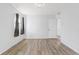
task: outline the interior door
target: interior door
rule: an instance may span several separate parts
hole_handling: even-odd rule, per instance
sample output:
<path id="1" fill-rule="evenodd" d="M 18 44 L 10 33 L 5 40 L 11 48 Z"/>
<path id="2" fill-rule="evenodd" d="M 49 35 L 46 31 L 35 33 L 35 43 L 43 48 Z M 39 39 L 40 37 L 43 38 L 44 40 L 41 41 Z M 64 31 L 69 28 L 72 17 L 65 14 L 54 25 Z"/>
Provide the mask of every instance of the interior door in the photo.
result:
<path id="1" fill-rule="evenodd" d="M 51 18 L 50 20 L 49 18 L 48 25 L 48 38 L 55 38 L 56 36 L 57 28 L 56 30 L 57 26 L 57 22 L 55 18 Z"/>

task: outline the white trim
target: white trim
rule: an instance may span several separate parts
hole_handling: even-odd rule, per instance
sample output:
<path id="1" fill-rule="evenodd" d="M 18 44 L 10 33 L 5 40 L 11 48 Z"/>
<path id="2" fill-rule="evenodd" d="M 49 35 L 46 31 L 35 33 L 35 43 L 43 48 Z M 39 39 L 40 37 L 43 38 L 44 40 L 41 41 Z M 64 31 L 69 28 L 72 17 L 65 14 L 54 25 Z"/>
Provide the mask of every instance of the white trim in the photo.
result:
<path id="1" fill-rule="evenodd" d="M 69 45 L 68 46 L 67 42 L 62 39 L 61 38 L 61 42 L 65 45 L 67 46 L 74 51 L 79 54 L 79 51 L 75 49 Z"/>
<path id="2" fill-rule="evenodd" d="M 28 39 L 58 39 L 56 38 L 25 38 Z"/>

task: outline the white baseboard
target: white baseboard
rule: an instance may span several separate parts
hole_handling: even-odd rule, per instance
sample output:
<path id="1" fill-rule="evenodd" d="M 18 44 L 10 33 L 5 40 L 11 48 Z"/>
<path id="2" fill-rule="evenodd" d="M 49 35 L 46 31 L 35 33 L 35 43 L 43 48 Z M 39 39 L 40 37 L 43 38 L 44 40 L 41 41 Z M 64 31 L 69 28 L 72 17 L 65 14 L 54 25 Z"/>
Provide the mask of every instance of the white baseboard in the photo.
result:
<path id="1" fill-rule="evenodd" d="M 75 49 L 69 45 L 68 44 L 68 43 L 61 39 L 61 42 L 65 45 L 67 46 L 74 51 L 79 54 L 79 51 L 76 49 Z"/>
<path id="2" fill-rule="evenodd" d="M 54 38 L 51 37 L 49 38 L 25 38 L 28 39 L 57 39 L 57 37 L 52 37 Z"/>

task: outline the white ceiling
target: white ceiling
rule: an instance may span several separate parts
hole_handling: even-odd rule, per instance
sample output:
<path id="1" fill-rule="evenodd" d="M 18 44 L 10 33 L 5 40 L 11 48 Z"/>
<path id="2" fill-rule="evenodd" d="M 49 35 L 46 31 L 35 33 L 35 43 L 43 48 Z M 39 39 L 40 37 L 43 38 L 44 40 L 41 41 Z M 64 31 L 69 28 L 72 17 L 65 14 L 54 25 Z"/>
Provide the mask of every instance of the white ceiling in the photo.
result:
<path id="1" fill-rule="evenodd" d="M 46 15 L 55 14 L 59 12 L 63 12 L 61 11 L 65 8 L 70 8 L 75 6 L 75 7 L 79 5 L 79 4 L 76 4 L 72 3 L 74 4 L 69 3 L 71 4 L 63 3 L 64 4 L 60 3 L 44 3 L 46 4 L 42 7 L 38 7 L 34 5 L 36 4 L 32 3 L 13 3 L 12 5 L 18 10 L 22 13 L 28 15 L 44 15 L 48 14 Z"/>

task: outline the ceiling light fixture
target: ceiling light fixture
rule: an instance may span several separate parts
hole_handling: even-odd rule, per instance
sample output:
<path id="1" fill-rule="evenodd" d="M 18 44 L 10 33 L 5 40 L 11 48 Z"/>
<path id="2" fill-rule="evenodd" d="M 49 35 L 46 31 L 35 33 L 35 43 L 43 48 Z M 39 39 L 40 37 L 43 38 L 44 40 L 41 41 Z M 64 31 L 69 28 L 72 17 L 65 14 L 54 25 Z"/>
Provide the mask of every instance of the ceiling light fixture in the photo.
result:
<path id="1" fill-rule="evenodd" d="M 35 6 L 40 7 L 44 7 L 45 5 L 45 3 L 34 3 Z"/>

